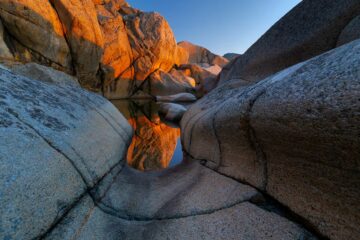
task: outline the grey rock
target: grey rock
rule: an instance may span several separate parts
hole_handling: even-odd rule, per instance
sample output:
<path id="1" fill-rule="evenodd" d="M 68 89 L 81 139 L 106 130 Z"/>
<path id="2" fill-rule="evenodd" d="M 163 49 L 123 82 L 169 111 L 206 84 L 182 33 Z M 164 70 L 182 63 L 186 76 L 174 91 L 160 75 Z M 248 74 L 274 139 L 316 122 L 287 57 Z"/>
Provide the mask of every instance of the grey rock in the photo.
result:
<path id="1" fill-rule="evenodd" d="M 219 84 L 222 84 L 228 80 L 235 79 L 239 79 L 244 80 L 243 84 L 246 85 L 263 79 L 283 69 L 316 56 L 332 49 L 337 45 L 338 38 L 342 31 L 352 19 L 360 14 L 360 2 L 357 0 L 347 0 L 337 1 L 319 0 L 315 1 L 311 0 L 303 0 L 292 10 L 281 19 L 241 56 L 230 62 L 222 71 Z"/>
<path id="2" fill-rule="evenodd" d="M 35 80 L 42 81 L 49 83 L 64 85 L 80 86 L 77 79 L 76 78 L 65 73 L 54 69 L 50 67 L 43 66 L 36 63 L 28 63 L 23 65 L 19 64 L 11 66 L 11 70 L 16 74 L 24 76 Z"/>
<path id="3" fill-rule="evenodd" d="M 95 207 L 90 198 L 86 196 L 77 207 L 60 223 L 58 228 L 51 232 L 45 239 L 57 240 L 70 239 L 88 240 L 109 239 L 127 239 L 131 240 L 154 239 L 160 240 L 165 239 L 237 239 L 251 240 L 254 239 L 317 239 L 308 232 L 297 225 L 275 214 L 263 210 L 250 203 L 243 203 L 227 208 L 205 214 L 191 216 L 184 218 L 165 219 L 159 220 L 155 219 L 146 221 L 134 220 L 128 220 L 106 213 L 108 212 L 100 207 Z M 260 226 L 255 229 L 254 226 Z"/>
<path id="4" fill-rule="evenodd" d="M 193 102 L 197 100 L 196 96 L 190 93 L 179 93 L 179 94 L 163 96 L 158 96 L 156 97 L 156 101 L 161 102 Z"/>
<path id="5" fill-rule="evenodd" d="M 223 56 L 223 57 L 229 60 L 230 61 L 231 61 L 240 56 L 241 56 L 241 54 L 235 53 L 228 53 Z"/>
<path id="6" fill-rule="evenodd" d="M 359 15 L 353 19 L 344 29 L 339 37 L 337 44 L 337 46 L 340 46 L 350 42 L 356 40 L 360 38 L 360 15 Z"/>
<path id="7" fill-rule="evenodd" d="M 159 106 L 159 111 L 160 115 L 163 115 L 165 120 L 171 122 L 180 122 L 180 121 L 187 110 L 187 108 L 182 105 L 173 103 L 160 103 Z"/>
<path id="8" fill-rule="evenodd" d="M 45 83 L 14 74 L 6 70 L 0 69 L 0 161 L 0 212 L 1 218 L 0 239 L 31 239 L 39 237 L 51 228 L 65 215 L 85 192 L 92 189 L 110 172 L 125 163 L 124 158 L 131 139 L 132 129 L 125 119 L 112 104 L 100 96 L 70 85 L 57 85 Z"/>
<path id="9" fill-rule="evenodd" d="M 208 166 L 222 173 L 233 177 L 265 191 L 308 221 L 322 234 L 333 239 L 358 239 L 360 235 L 358 231 L 360 209 L 357 203 L 360 198 L 360 191 L 354 187 L 360 183 L 359 165 L 360 153 L 359 149 L 360 119 L 359 97 L 360 93 L 360 39 L 351 43 L 289 68 L 246 88 L 238 80 L 229 81 L 216 89 L 193 105 L 185 114 L 181 122 L 183 147 L 193 157 L 207 162 Z"/>

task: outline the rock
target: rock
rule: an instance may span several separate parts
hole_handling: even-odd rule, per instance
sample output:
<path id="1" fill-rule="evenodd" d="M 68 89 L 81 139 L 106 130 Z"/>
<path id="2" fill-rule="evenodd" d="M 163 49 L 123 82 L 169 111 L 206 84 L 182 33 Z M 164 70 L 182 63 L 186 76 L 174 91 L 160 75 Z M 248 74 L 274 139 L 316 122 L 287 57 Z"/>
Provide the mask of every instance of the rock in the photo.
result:
<path id="1" fill-rule="evenodd" d="M 161 121 L 158 112 L 159 106 L 153 101 L 131 101 L 125 100 L 127 101 L 118 100 L 120 101 L 112 101 L 112 102 L 128 120 L 128 121 L 133 128 L 135 133 L 132 139 L 131 144 L 128 149 L 127 158 L 128 165 L 140 171 L 147 171 L 162 170 L 168 167 L 171 161 L 180 136 L 180 132 L 179 128 L 172 128 Z"/>
<path id="2" fill-rule="evenodd" d="M 103 177 L 110 174 L 112 169 L 123 166 L 127 147 L 130 142 L 132 131 L 128 123 L 112 104 L 100 96 L 66 84 L 58 85 L 45 83 L 16 75 L 8 71 L 0 69 L 0 132 L 1 136 L 0 141 L 0 206 L 1 224 L 0 239 L 29 239 L 40 238 L 60 220 L 64 217 L 67 213 L 82 196 L 93 189 Z"/>
<path id="3" fill-rule="evenodd" d="M 99 90 L 101 82 L 96 77 L 103 52 L 104 46 L 104 40 L 100 26 L 97 19 L 97 13 L 94 4 L 91 0 L 51 0 L 52 3 L 58 15 L 65 30 L 66 39 L 71 50 L 73 64 L 75 68 L 76 74 L 82 86 L 96 91 Z"/>
<path id="4" fill-rule="evenodd" d="M 353 19 L 344 29 L 343 31 L 342 31 L 337 43 L 337 46 L 340 46 L 355 40 L 360 38 L 360 15 L 359 15 Z"/>
<path id="5" fill-rule="evenodd" d="M 66 71 L 71 71 L 71 58 L 70 51 L 65 39 L 62 25 L 56 11 L 52 7 L 49 1 L 45 0 L 4 0 L 0 2 L 0 16 L 6 29 L 15 40 L 27 48 L 21 52 L 17 52 L 18 58 L 29 61 L 34 60 L 41 62 L 43 62 L 42 58 L 45 58 L 49 65 L 53 64 L 58 68 L 63 69 Z M 21 46 L 13 41 L 11 41 L 16 49 Z"/>
<path id="6" fill-rule="evenodd" d="M 243 81 L 243 85 L 251 84 L 275 73 L 281 70 L 330 50 L 336 46 L 340 34 L 347 24 L 355 17 L 360 14 L 360 2 L 357 0 L 331 1 L 323 0 L 314 1 L 310 0 L 303 0 L 299 4 L 272 27 L 253 45 L 242 56 L 235 59 L 223 69 L 220 79 L 220 84 L 232 79 L 239 79 Z"/>
<path id="7" fill-rule="evenodd" d="M 152 173 L 140 174 L 127 168 L 118 177 L 104 199 L 95 206 L 90 197 L 85 196 L 66 218 L 62 220 L 55 229 L 48 234 L 46 239 L 56 240 L 65 239 L 119 239 L 119 237 L 126 239 L 210 239 L 294 239 L 317 239 L 308 232 L 297 225 L 274 213 L 268 212 L 248 202 L 253 197 L 257 195 L 255 190 L 224 177 L 193 163 L 160 173 Z M 174 188 L 178 192 L 188 192 L 175 198 L 172 191 L 167 191 Z M 170 211 L 172 214 L 166 214 L 165 210 Z M 128 194 L 120 194 L 125 190 Z M 219 222 L 224 226 L 219 228 Z M 144 195 L 148 196 L 148 198 L 141 197 Z"/>
<path id="8" fill-rule="evenodd" d="M 179 93 L 179 94 L 163 96 L 156 96 L 156 101 L 163 102 L 193 102 L 197 100 L 196 96 L 190 93 Z"/>
<path id="9" fill-rule="evenodd" d="M 135 77 L 136 80 L 143 81 L 152 73 L 156 70 L 160 70 L 167 72 L 172 68 L 175 63 L 175 56 L 177 48 L 174 35 L 167 21 L 162 16 L 157 13 L 140 13 L 137 15 L 129 15 L 124 18 L 126 25 L 131 46 L 132 47 L 135 61 L 133 62 Z"/>
<path id="10" fill-rule="evenodd" d="M 186 49 L 183 48 L 179 46 L 177 46 L 177 50 L 175 64 L 179 66 L 183 64 L 188 64 L 189 60 L 189 54 Z"/>
<path id="11" fill-rule="evenodd" d="M 171 103 L 161 103 L 159 109 L 159 113 L 165 117 L 163 118 L 167 121 L 172 122 L 180 122 L 184 114 L 187 110 L 185 107 L 179 104 Z"/>
<path id="12" fill-rule="evenodd" d="M 207 63 L 213 65 L 218 65 L 222 67 L 226 65 L 228 62 L 228 60 L 220 56 L 214 54 L 207 49 L 204 48 L 193 44 L 189 42 L 183 41 L 178 44 L 178 46 L 179 46 L 187 51 L 189 55 L 189 63 Z"/>
<path id="13" fill-rule="evenodd" d="M 29 78 L 32 79 L 49 83 L 57 84 L 62 85 L 67 85 L 76 87 L 80 87 L 80 86 L 76 78 L 60 71 L 55 70 L 55 69 L 34 63 L 27 63 L 29 64 L 19 65 L 13 65 L 10 70 L 16 74 L 24 76 Z"/>
<path id="14" fill-rule="evenodd" d="M 358 239 L 360 235 L 358 230 L 360 210 L 357 203 L 360 198 L 360 192 L 356 187 L 360 182 L 360 176 L 358 167 L 360 156 L 359 146 L 360 122 L 359 116 L 360 70 L 360 39 L 349 44 L 287 69 L 246 88 L 236 79 L 220 86 L 192 106 L 186 113 L 181 121 L 183 146 L 185 151 L 195 158 L 200 159 L 216 171 L 248 183 L 264 191 L 305 219 L 323 235 L 332 239 Z"/>
<path id="15" fill-rule="evenodd" d="M 228 53 L 223 56 L 223 57 L 229 60 L 230 61 L 231 61 L 240 56 L 241 56 L 241 54 L 233 53 Z"/>
<path id="16" fill-rule="evenodd" d="M 157 71 L 150 75 L 148 84 L 144 84 L 143 90 L 154 96 L 165 96 L 173 94 L 194 92 L 194 88 L 196 84 L 194 79 L 185 75 L 180 71 L 173 69 L 168 73 L 161 71 Z"/>
<path id="17" fill-rule="evenodd" d="M 121 6 L 115 7 L 117 5 L 115 4 L 106 3 L 102 5 L 96 5 L 96 10 L 98 15 L 98 19 L 102 32 L 104 39 L 104 52 L 102 56 L 101 63 L 101 68 L 103 76 L 103 87 L 105 87 L 122 74 L 125 70 L 129 68 L 132 62 L 132 50 L 127 36 L 127 32 L 123 20 L 122 16 L 117 12 L 120 7 Z"/>
<path id="18" fill-rule="evenodd" d="M 209 72 L 214 75 L 218 75 L 221 72 L 222 68 L 218 65 L 210 65 L 208 66 L 202 66 L 203 69 Z"/>
<path id="19" fill-rule="evenodd" d="M 0 59 L 1 61 L 6 60 L 13 60 L 13 58 L 14 58 L 5 41 L 5 32 L 4 27 L 0 19 Z"/>

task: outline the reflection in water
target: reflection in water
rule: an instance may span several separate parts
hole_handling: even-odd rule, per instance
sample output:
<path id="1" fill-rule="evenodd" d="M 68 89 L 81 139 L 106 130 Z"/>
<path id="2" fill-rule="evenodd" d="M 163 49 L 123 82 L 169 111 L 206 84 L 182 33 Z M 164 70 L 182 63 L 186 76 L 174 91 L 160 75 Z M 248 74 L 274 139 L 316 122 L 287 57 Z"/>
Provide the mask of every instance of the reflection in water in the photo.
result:
<path id="1" fill-rule="evenodd" d="M 152 101 L 143 101 L 117 100 L 112 102 L 122 113 L 128 120 L 133 129 L 135 130 L 133 139 L 128 151 L 127 161 L 130 166 L 139 170 L 143 171 L 165 169 L 163 168 L 171 167 L 181 162 L 182 158 L 182 150 L 180 138 L 180 129 L 178 128 L 169 126 L 162 122 L 158 114 L 158 107 L 156 103 Z"/>

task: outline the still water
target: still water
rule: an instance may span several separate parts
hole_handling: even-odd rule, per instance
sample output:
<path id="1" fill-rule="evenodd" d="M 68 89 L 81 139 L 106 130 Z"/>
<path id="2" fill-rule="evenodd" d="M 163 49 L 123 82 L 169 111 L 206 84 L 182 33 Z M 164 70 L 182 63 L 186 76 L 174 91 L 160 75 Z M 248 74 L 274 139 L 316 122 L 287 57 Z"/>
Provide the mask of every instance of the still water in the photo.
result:
<path id="1" fill-rule="evenodd" d="M 182 148 L 180 138 L 180 127 L 164 122 L 158 114 L 158 106 L 156 102 L 147 100 L 114 100 L 112 102 L 126 118 L 134 130 L 134 134 L 131 145 L 128 150 L 127 159 L 129 166 L 142 171 L 158 170 L 174 166 L 180 163 L 183 159 Z"/>

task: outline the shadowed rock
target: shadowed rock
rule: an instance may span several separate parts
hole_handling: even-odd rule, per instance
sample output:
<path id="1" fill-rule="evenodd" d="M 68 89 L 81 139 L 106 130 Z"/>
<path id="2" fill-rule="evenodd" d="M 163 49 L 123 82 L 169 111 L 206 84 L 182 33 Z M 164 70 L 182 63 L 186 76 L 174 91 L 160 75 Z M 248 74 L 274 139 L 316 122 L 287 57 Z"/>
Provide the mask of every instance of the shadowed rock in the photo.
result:
<path id="1" fill-rule="evenodd" d="M 318 231 L 332 239 L 359 239 L 358 227 L 360 210 L 357 203 L 360 198 L 360 191 L 354 187 L 360 183 L 359 165 L 360 153 L 359 149 L 360 120 L 359 116 L 360 70 L 360 39 L 317 57 L 291 67 L 251 86 L 245 87 L 235 79 L 217 88 L 190 108 L 181 121 L 183 147 L 193 157 L 207 162 L 208 166 L 224 174 L 249 183 L 265 191 L 311 223 Z"/>

